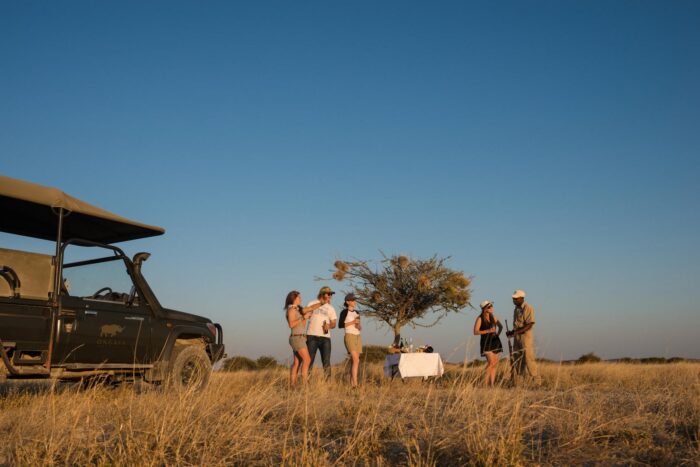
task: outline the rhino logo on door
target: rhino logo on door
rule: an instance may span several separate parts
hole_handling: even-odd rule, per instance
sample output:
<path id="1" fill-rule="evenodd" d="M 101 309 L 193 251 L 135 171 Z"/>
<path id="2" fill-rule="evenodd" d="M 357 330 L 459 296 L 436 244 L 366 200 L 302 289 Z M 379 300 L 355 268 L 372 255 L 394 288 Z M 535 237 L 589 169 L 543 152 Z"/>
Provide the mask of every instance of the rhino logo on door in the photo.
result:
<path id="1" fill-rule="evenodd" d="M 100 331 L 100 337 L 115 337 L 124 330 L 124 327 L 119 325 L 114 324 L 105 325 L 101 326 Z"/>

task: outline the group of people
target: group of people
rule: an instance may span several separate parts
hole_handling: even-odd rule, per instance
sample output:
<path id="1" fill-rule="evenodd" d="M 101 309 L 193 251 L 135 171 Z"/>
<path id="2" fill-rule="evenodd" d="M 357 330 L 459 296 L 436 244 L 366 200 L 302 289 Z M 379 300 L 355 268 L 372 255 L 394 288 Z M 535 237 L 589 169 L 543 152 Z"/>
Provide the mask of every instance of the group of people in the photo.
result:
<path id="1" fill-rule="evenodd" d="M 287 322 L 291 332 L 289 343 L 293 350 L 294 360 L 290 370 L 290 386 L 296 385 L 300 370 L 304 381 L 308 378 L 310 368 L 314 362 L 317 352 L 320 352 L 325 378 L 331 378 L 331 345 L 330 330 L 338 326 L 345 330 L 344 343 L 351 360 L 351 385 L 357 388 L 360 357 L 362 351 L 361 328 L 361 318 L 356 309 L 356 297 L 351 293 L 346 295 L 339 319 L 331 303 L 332 297 L 335 293 L 330 287 L 325 286 L 320 289 L 316 299 L 303 306 L 300 292 L 292 291 L 288 293 L 284 306 Z M 527 377 L 539 384 L 539 377 L 535 357 L 533 328 L 535 321 L 534 308 L 525 301 L 526 293 L 517 289 L 512 296 L 514 306 L 513 329 L 506 332 L 508 338 L 513 338 L 512 366 L 513 378 Z M 480 303 L 481 312 L 476 319 L 473 330 L 474 335 L 480 335 L 480 353 L 487 360 L 486 375 L 486 384 L 491 386 L 495 384 L 499 354 L 504 351 L 500 338 L 503 326 L 494 313 L 494 303 L 488 299 Z"/>
<path id="2" fill-rule="evenodd" d="M 528 377 L 536 384 L 540 382 L 535 355 L 533 329 L 535 322 L 535 312 L 533 307 L 525 301 L 526 293 L 522 290 L 516 290 L 512 295 L 513 304 L 515 305 L 513 317 L 514 328 L 506 332 L 507 338 L 513 338 L 512 365 L 512 377 L 519 379 Z M 474 335 L 480 335 L 480 354 L 487 359 L 486 378 L 486 384 L 492 387 L 495 383 L 499 354 L 504 351 L 499 337 L 504 327 L 494 313 L 494 303 L 488 299 L 480 303 L 481 312 L 475 322 L 473 331 Z"/>
<path id="3" fill-rule="evenodd" d="M 325 286 L 320 289 L 316 299 L 308 303 L 306 307 L 301 306 L 302 301 L 300 292 L 296 291 L 289 292 L 286 298 L 284 307 L 288 324 L 291 331 L 289 342 L 294 354 L 294 360 L 290 370 L 290 386 L 296 385 L 300 368 L 302 377 L 306 382 L 310 368 L 314 362 L 317 352 L 320 352 L 325 378 L 331 378 L 331 345 L 330 330 L 339 326 L 345 330 L 344 344 L 351 360 L 351 383 L 353 387 L 357 387 L 360 358 L 362 352 L 361 329 L 361 319 L 359 314 L 356 310 L 356 297 L 351 293 L 346 295 L 339 320 L 331 303 L 332 297 L 335 293 L 330 287 Z"/>

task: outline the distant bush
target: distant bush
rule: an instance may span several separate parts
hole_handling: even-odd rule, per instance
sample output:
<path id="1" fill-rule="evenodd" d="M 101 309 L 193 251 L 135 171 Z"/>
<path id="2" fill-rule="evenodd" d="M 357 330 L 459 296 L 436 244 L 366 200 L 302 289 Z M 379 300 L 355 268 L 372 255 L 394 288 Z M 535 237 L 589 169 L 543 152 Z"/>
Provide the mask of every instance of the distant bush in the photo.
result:
<path id="1" fill-rule="evenodd" d="M 256 364 L 258 369 L 272 369 L 276 368 L 280 365 L 274 357 L 268 356 L 261 356 L 256 360 Z"/>
<path id="2" fill-rule="evenodd" d="M 222 371 L 230 371 L 253 370 L 257 370 L 258 366 L 256 362 L 249 358 L 241 356 L 234 356 L 225 360 L 222 367 Z"/>
<path id="3" fill-rule="evenodd" d="M 641 358 L 639 361 L 644 364 L 655 364 L 666 363 L 666 359 L 661 357 L 649 357 L 645 358 Z"/>
<path id="4" fill-rule="evenodd" d="M 596 355 L 592 352 L 590 352 L 579 357 L 579 358 L 576 363 L 596 363 L 601 361 L 601 358 Z"/>
<path id="5" fill-rule="evenodd" d="M 689 361 L 684 358 L 680 357 L 672 357 L 667 359 L 662 357 L 657 357 L 635 358 L 626 357 L 622 358 L 616 359 L 612 361 L 616 363 L 639 364 L 654 364 L 675 363 L 679 363 Z"/>
<path id="6" fill-rule="evenodd" d="M 363 353 L 361 358 L 364 363 L 373 363 L 384 362 L 386 355 L 388 355 L 388 350 L 386 347 L 375 345 L 367 345 L 363 347 Z"/>

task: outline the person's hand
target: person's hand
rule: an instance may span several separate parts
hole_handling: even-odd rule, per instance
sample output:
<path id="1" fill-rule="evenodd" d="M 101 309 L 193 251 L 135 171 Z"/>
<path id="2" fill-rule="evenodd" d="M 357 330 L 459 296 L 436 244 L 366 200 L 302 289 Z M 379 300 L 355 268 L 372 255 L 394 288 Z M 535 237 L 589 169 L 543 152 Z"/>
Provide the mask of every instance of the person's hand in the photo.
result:
<path id="1" fill-rule="evenodd" d="M 507 337 L 510 338 L 514 336 L 514 331 L 507 331 L 506 334 Z"/>
<path id="2" fill-rule="evenodd" d="M 360 325 L 359 320 L 356 324 L 356 328 L 359 330 L 361 330 L 361 323 Z"/>
<path id="3" fill-rule="evenodd" d="M 488 332 L 494 334 L 498 333 L 497 332 L 497 328 L 495 326 L 491 328 L 490 328 Z"/>

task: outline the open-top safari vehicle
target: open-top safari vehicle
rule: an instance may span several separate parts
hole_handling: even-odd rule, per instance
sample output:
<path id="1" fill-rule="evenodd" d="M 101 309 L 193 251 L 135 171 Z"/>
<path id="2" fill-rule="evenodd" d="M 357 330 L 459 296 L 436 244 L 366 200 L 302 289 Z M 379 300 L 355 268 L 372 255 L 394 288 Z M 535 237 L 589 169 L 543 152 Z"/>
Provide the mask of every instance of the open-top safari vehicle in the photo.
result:
<path id="1" fill-rule="evenodd" d="M 150 382 L 166 382 L 178 388 L 202 388 L 207 384 L 213 363 L 222 358 L 224 350 L 221 326 L 204 317 L 167 309 L 161 305 L 142 274 L 142 264 L 151 255 L 139 252 L 130 259 L 115 243 L 164 234 L 164 229 L 136 222 L 113 214 L 70 196 L 57 189 L 0 176 L 0 231 L 55 242 L 53 255 L 0 248 L 0 356 L 10 378 L 42 378 L 75 379 L 107 378 L 117 381 L 141 378 Z"/>

